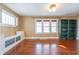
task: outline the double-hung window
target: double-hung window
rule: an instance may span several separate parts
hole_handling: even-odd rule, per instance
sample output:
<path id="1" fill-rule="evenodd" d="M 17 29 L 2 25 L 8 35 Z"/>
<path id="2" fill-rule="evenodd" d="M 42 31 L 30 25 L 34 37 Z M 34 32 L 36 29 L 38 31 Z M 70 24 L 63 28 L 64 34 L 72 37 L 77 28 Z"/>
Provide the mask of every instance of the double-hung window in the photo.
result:
<path id="1" fill-rule="evenodd" d="M 50 33 L 57 32 L 57 19 L 36 19 L 36 23 L 35 26 L 36 24 L 35 30 L 36 28 L 36 33 Z"/>
<path id="2" fill-rule="evenodd" d="M 57 32 L 57 20 L 51 20 L 51 32 Z"/>
<path id="3" fill-rule="evenodd" d="M 48 20 L 43 20 L 43 32 L 45 33 L 49 33 L 50 31 L 50 21 Z"/>
<path id="4" fill-rule="evenodd" d="M 36 33 L 42 33 L 42 20 L 36 20 Z"/>

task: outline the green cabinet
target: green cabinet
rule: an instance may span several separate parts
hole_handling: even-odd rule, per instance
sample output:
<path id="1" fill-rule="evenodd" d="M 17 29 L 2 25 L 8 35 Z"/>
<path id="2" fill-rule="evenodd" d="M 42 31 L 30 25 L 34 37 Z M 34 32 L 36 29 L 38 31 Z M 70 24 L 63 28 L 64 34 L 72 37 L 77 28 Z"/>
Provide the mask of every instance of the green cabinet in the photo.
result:
<path id="1" fill-rule="evenodd" d="M 60 27 L 59 31 L 60 33 L 59 32 L 60 38 L 65 39 L 76 39 L 76 35 L 77 31 L 76 33 L 77 29 L 77 20 L 75 19 L 62 19 L 58 22 L 61 22 L 58 24 L 60 24 L 59 28 Z"/>

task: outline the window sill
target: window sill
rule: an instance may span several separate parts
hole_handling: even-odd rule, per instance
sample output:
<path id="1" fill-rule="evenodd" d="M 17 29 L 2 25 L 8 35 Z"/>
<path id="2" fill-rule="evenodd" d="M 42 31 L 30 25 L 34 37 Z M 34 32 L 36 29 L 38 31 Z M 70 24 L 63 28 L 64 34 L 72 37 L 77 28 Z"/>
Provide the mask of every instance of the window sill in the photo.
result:
<path id="1" fill-rule="evenodd" d="M 12 27 L 17 27 L 17 26 L 5 24 L 1 24 L 0 22 L 0 26 Z"/>
<path id="2" fill-rule="evenodd" d="M 38 34 L 55 34 L 59 32 L 52 32 L 46 33 L 42 32 L 44 33 L 35 33 Z"/>

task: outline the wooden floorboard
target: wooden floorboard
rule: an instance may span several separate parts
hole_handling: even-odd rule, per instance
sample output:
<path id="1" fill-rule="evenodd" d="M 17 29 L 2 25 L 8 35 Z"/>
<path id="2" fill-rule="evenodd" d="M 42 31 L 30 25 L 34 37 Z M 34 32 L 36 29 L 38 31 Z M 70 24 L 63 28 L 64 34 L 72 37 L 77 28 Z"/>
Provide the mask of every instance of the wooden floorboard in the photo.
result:
<path id="1" fill-rule="evenodd" d="M 30 39 L 26 39 L 20 43 L 4 54 L 7 55 L 78 55 L 79 53 L 79 47 L 78 49 L 79 44 L 78 46 L 79 41 L 77 40 L 67 40 L 53 39 L 45 39 L 47 40 L 43 39 L 45 40 L 41 39 L 36 40 Z"/>

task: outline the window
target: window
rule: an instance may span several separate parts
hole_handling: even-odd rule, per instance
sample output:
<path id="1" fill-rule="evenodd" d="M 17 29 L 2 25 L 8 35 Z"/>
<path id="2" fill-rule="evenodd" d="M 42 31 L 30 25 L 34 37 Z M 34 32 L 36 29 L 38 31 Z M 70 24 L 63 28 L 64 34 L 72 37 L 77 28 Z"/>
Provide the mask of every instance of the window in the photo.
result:
<path id="1" fill-rule="evenodd" d="M 51 20 L 51 32 L 56 32 L 57 30 L 57 24 L 56 20 Z"/>
<path id="2" fill-rule="evenodd" d="M 42 33 L 42 21 L 41 20 L 37 20 L 36 23 L 36 32 L 38 33 Z"/>
<path id="3" fill-rule="evenodd" d="M 39 19 L 41 20 L 37 19 L 36 20 L 36 28 L 35 26 L 36 30 L 36 33 L 48 33 L 53 32 L 57 32 L 57 21 L 56 20 L 48 19 Z"/>
<path id="4" fill-rule="evenodd" d="M 49 20 L 44 20 L 43 23 L 43 32 L 50 32 L 50 25 Z"/>
<path id="5" fill-rule="evenodd" d="M 7 12 L 8 11 L 2 10 L 2 24 L 5 25 L 9 25 L 16 26 L 16 17 Z"/>

